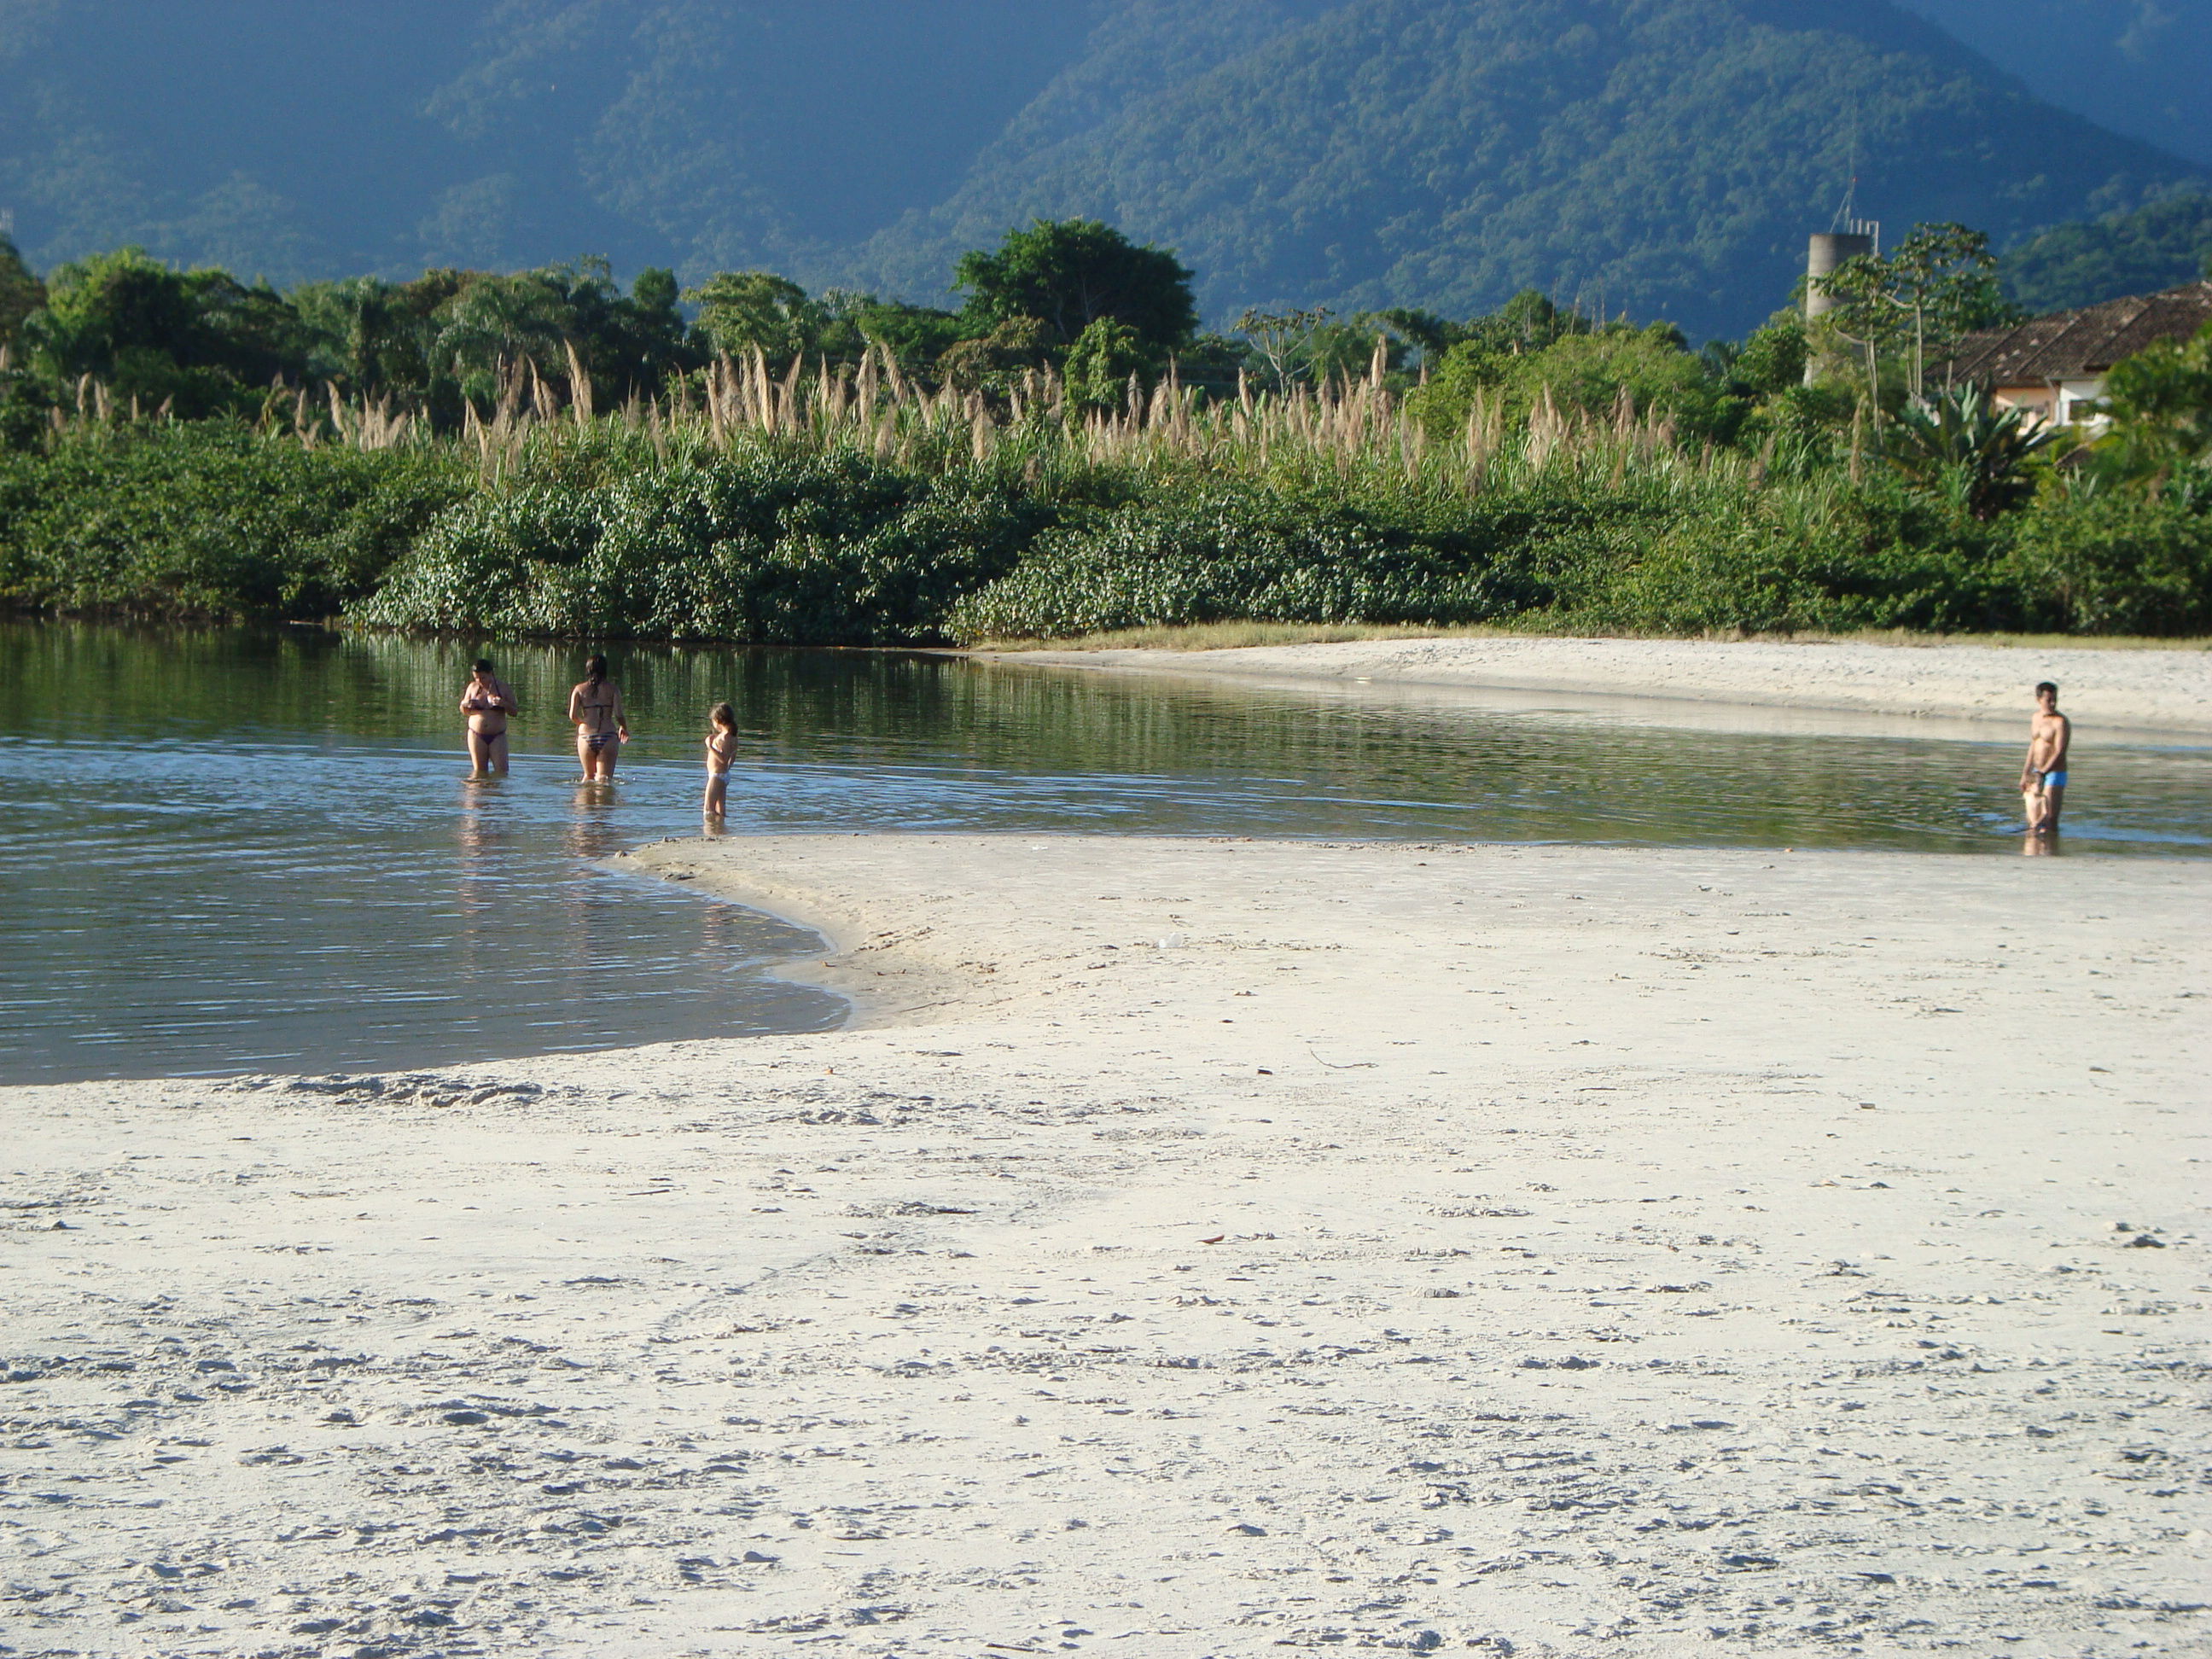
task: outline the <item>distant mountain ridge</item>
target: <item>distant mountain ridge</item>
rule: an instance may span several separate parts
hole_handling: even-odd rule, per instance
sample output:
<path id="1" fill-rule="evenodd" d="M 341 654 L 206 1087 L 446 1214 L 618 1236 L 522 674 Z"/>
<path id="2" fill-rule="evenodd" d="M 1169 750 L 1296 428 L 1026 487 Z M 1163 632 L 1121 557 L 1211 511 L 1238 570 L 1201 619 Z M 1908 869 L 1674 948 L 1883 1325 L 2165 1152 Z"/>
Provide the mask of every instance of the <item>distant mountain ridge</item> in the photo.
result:
<path id="1" fill-rule="evenodd" d="M 1672 318 L 1694 334 L 1735 331 L 1782 302 L 1802 265 L 1805 233 L 1826 225 L 1856 166 L 1861 209 L 1892 222 L 1960 218 L 2007 240 L 2191 173 L 2187 164 L 2038 102 L 1947 34 L 1880 0 L 1363 0 L 1318 9 L 1234 0 L 1176 6 L 1188 29 L 1193 15 L 1275 13 L 1275 29 L 1255 48 L 1212 61 L 1194 52 L 1178 76 L 1149 84 L 1113 71 L 1164 0 L 1127 6 L 1094 37 L 1093 51 L 1038 100 L 1048 106 L 1078 77 L 1121 88 L 1121 101 L 1093 97 L 1089 127 L 1023 146 L 1021 121 L 947 201 L 876 237 L 860 257 L 860 275 L 894 286 L 920 284 L 955 252 L 1032 215 L 1091 214 L 1178 249 L 1200 274 L 1201 301 L 1217 315 L 1245 303 L 1416 304 L 1463 315 L 1532 285 L 1584 306 Z"/>
<path id="2" fill-rule="evenodd" d="M 1694 335 L 1739 331 L 1783 301 L 1801 264 L 1805 232 L 1826 227 L 1856 164 L 1860 209 L 1900 229 L 1916 219 L 1961 218 L 2010 243 L 2057 223 L 2110 215 L 2212 171 L 2054 107 L 1916 11 L 2006 44 L 1980 0 L 230 0 L 217 8 L 149 8 L 132 0 L 0 0 L 0 204 L 40 265 L 124 241 L 279 280 L 449 264 L 512 267 L 601 252 L 625 270 L 669 264 L 690 278 L 749 265 L 941 301 L 955 256 L 1032 216 L 1096 215 L 1182 252 L 1216 319 L 1249 304 L 1419 305 L 1465 314 L 1530 285 L 1589 307 L 1671 317 Z M 2051 84 L 2051 51 L 2106 39 L 2128 0 L 2018 0 L 2045 21 L 2013 58 Z M 2212 0 L 2163 0 L 2164 29 L 2212 28 Z"/>
<path id="3" fill-rule="evenodd" d="M 2212 0 L 1899 0 L 1906 9 L 1925 17 L 2021 79 L 2037 95 L 2122 133 L 2160 146 L 2201 166 L 2212 167 Z"/>

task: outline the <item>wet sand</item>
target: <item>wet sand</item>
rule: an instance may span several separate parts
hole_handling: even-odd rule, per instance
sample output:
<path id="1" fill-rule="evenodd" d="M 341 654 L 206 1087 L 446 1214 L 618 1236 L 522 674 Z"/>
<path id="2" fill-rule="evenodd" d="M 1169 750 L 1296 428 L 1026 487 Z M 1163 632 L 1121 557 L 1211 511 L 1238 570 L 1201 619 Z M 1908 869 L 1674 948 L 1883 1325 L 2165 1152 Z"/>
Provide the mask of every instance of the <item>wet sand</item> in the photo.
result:
<path id="1" fill-rule="evenodd" d="M 2205 1075 L 2212 866 L 2193 862 L 1000 837 L 843 836 L 666 842 L 632 862 L 823 927 L 838 948 L 808 972 L 857 996 L 856 1029 L 350 1079 L 100 1085 L 6 1091 L 7 1643 L 23 1654 L 719 1654 L 1255 1656 L 1312 1647 L 1526 1655 L 2203 1651 Z"/>

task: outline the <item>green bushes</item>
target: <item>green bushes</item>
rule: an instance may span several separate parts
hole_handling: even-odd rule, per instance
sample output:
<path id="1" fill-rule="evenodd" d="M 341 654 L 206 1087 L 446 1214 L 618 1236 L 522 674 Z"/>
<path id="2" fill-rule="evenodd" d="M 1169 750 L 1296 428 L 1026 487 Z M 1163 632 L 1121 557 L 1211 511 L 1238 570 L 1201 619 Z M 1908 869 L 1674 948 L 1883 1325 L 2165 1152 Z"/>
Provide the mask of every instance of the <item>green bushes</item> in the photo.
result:
<path id="1" fill-rule="evenodd" d="M 2020 595 L 2025 625 L 2058 632 L 2177 636 L 2212 634 L 2212 518 L 2204 503 L 2130 494 L 2085 492 L 2065 496 L 2016 516 L 2005 576 Z"/>
<path id="2" fill-rule="evenodd" d="M 453 454 L 406 450 L 372 453 L 270 440 L 230 422 L 124 427 L 44 450 L 0 453 L 0 605 L 19 611 L 218 620 L 326 617 L 373 589 L 388 565 L 471 487 Z"/>
<path id="3" fill-rule="evenodd" d="M 1940 633 L 2014 626 L 2014 607 L 1996 567 L 1991 547 L 1892 489 L 1838 489 L 1817 487 L 1778 487 L 1729 502 L 1694 503 L 1657 532 L 1633 559 L 1607 571 L 1588 573 L 1562 596 L 1561 619 L 1593 631 L 1670 634 L 1717 632 L 1764 633 L 1902 628 Z"/>
<path id="4" fill-rule="evenodd" d="M 1155 494 L 1046 532 L 1011 574 L 957 605 L 947 626 L 961 640 L 1051 636 L 1244 619 L 1304 623 L 1464 623 L 1508 617 L 1553 603 L 1561 573 L 1626 549 L 1650 508 L 1619 495 L 1577 502 L 1566 491 L 1460 497 L 1423 489 L 1332 489 L 1241 478 L 1166 482 Z"/>
<path id="5" fill-rule="evenodd" d="M 1838 465 L 1765 478 L 1739 460 L 1592 447 L 1541 462 L 1509 453 L 1484 462 L 1290 459 L 1234 465 L 1140 452 L 1123 458 L 1018 433 L 981 461 L 931 443 L 880 458 L 854 442 L 744 433 L 719 443 L 617 430 L 521 444 L 489 486 L 468 453 L 448 444 L 374 452 L 260 434 L 229 422 L 96 427 L 0 458 L 0 605 L 22 611 L 240 620 L 346 616 L 362 625 L 476 634 L 864 646 L 1046 636 L 1222 622 L 1467 624 L 1681 634 L 1882 628 L 2179 635 L 2212 632 L 2212 519 L 2203 491 L 2048 484 L 2036 501 L 1985 520 L 1881 469 L 1853 485 Z"/>
<path id="6" fill-rule="evenodd" d="M 1562 472 L 1538 474 L 1474 497 L 1411 488 L 1286 490 L 1250 482 L 1189 484 L 1045 533 L 1013 573 L 956 606 L 949 625 L 960 639 L 1044 637 L 1244 619 L 1281 622 L 1453 624 L 1514 620 L 1597 630 L 1684 633 L 1873 627 L 1963 628 L 2008 625 L 2011 617 L 1987 547 L 1962 544 L 1944 523 L 1892 490 L 1750 489 L 1729 478 L 1607 483 Z"/>
<path id="7" fill-rule="evenodd" d="M 526 481 L 507 494 L 478 495 L 441 519 L 375 597 L 354 609 L 355 619 L 375 626 L 477 632 L 830 645 L 919 643 L 942 640 L 945 616 L 957 599 L 1007 570 L 1044 516 L 1034 502 L 981 473 L 954 472 L 932 478 L 880 464 L 847 449 L 809 455 L 759 447 L 614 476 L 601 482 Z"/>
<path id="8" fill-rule="evenodd" d="M 2132 497 L 2064 496 L 1988 525 L 1951 513 L 1882 477 L 1855 489 L 1832 478 L 1753 489 L 1727 477 L 1608 487 L 1568 475 L 1540 475 L 1474 498 L 1415 489 L 1285 490 L 1252 482 L 1188 483 L 1045 532 L 1013 572 L 954 606 L 949 630 L 961 640 L 1046 637 L 1228 621 L 1455 624 L 1492 621 L 1597 632 L 1684 634 L 1905 629 L 1942 633 L 2021 629 L 2173 635 L 2212 631 L 2212 517 L 2176 503 Z"/>

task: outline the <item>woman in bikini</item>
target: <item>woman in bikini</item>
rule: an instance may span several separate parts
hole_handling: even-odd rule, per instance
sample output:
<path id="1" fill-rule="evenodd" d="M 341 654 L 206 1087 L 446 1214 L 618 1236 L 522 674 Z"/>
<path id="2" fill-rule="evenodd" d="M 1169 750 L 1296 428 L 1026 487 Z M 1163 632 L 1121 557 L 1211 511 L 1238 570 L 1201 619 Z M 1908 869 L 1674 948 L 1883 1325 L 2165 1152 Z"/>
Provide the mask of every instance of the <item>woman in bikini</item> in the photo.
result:
<path id="1" fill-rule="evenodd" d="M 568 705 L 568 718 L 577 729 L 577 750 L 586 784 L 611 781 L 620 744 L 629 739 L 625 711 L 620 689 L 606 679 L 607 664 L 604 655 L 593 655 L 586 662 L 586 679 L 572 690 Z"/>
<path id="2" fill-rule="evenodd" d="M 719 821 L 725 816 L 728 777 L 737 750 L 734 710 L 728 702 L 720 702 L 710 712 L 710 728 L 705 738 L 706 783 L 702 810 L 708 819 Z"/>
<path id="3" fill-rule="evenodd" d="M 519 714 L 519 704 L 511 689 L 495 677 L 491 661 L 479 659 L 473 665 L 471 681 L 465 689 L 459 708 L 467 717 L 465 742 L 474 775 L 506 775 L 510 768 L 507 725 L 509 716 Z"/>

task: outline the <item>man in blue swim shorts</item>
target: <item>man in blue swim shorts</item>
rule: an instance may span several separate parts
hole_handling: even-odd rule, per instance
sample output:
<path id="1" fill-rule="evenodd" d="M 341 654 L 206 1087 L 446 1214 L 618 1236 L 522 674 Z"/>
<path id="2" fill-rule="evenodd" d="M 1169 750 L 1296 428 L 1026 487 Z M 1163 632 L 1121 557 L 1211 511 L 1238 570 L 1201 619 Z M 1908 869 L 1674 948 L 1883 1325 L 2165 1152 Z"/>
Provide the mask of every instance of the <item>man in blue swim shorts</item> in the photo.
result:
<path id="1" fill-rule="evenodd" d="M 2057 710 L 2057 685 L 2046 680 L 2035 686 L 2037 711 L 2031 722 L 2031 737 L 2021 782 L 2029 833 L 2039 836 L 2052 836 L 2057 832 L 2068 774 L 2071 722 Z"/>

